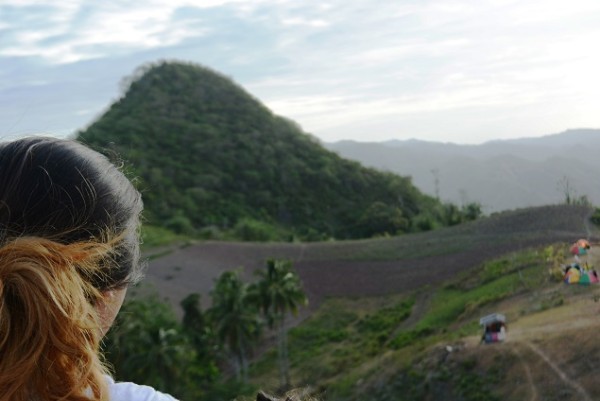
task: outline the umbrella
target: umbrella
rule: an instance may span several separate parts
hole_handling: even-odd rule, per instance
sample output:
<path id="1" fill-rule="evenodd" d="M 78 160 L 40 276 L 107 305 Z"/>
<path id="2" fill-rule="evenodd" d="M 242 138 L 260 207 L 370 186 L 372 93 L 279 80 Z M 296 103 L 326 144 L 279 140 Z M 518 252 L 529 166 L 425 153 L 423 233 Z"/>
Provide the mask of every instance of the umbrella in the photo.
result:
<path id="1" fill-rule="evenodd" d="M 591 247 L 590 242 L 584 239 L 580 239 L 575 243 L 578 247 L 586 249 L 590 249 Z"/>
<path id="2" fill-rule="evenodd" d="M 576 244 L 573 244 L 570 250 L 571 254 L 576 255 L 585 255 L 587 254 L 587 250 L 585 247 L 581 247 Z"/>
<path id="3" fill-rule="evenodd" d="M 583 272 L 580 276 L 579 280 L 579 284 L 582 285 L 589 285 L 591 282 L 590 276 L 588 272 Z"/>
<path id="4" fill-rule="evenodd" d="M 564 282 L 569 284 L 578 283 L 580 280 L 581 274 L 579 270 L 575 268 L 570 268 L 566 273 L 564 277 Z"/>

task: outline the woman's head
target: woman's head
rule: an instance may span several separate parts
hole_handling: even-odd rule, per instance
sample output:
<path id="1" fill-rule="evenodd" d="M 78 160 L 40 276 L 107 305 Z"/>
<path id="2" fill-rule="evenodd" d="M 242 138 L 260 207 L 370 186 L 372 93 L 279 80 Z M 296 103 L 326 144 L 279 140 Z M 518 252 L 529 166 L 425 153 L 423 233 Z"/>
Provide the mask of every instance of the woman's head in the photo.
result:
<path id="1" fill-rule="evenodd" d="M 137 231 L 142 204 L 140 196 L 127 178 L 102 155 L 74 141 L 36 137 L 0 144 L 0 245 L 12 239 L 26 236 L 50 239 L 62 244 L 90 241 L 104 241 L 112 237 L 121 236 L 118 246 L 113 250 L 114 262 L 104 274 L 92 278 L 97 288 L 101 290 L 122 286 L 138 279 L 139 244 Z"/>
<path id="2" fill-rule="evenodd" d="M 32 399 L 105 400 L 107 396 L 103 376 L 106 370 L 99 359 L 98 350 L 106 319 L 110 319 L 122 301 L 123 289 L 140 277 L 138 227 L 142 204 L 140 196 L 126 177 L 103 156 L 73 141 L 44 138 L 29 138 L 0 145 L 0 356 L 0 401 L 26 401 Z M 117 304 L 111 304 L 111 296 L 116 297 Z"/>

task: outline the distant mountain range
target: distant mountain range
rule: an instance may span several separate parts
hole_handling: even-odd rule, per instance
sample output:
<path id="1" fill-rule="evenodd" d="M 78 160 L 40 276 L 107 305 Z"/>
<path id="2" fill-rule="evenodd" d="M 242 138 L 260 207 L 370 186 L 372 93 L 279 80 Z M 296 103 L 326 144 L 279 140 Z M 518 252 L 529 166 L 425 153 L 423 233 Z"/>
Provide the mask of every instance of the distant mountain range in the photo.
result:
<path id="1" fill-rule="evenodd" d="M 323 144 L 329 149 L 346 158 L 358 161 L 367 166 L 412 177 L 414 185 L 425 193 L 447 201 L 459 204 L 474 202 L 480 203 L 484 212 L 488 213 L 525 207 L 563 203 L 567 194 L 575 198 L 585 196 L 595 205 L 600 204 L 600 129 L 573 129 L 561 133 L 541 137 L 491 141 L 480 145 L 463 145 L 415 140 L 394 140 L 376 143 L 345 141 Z"/>

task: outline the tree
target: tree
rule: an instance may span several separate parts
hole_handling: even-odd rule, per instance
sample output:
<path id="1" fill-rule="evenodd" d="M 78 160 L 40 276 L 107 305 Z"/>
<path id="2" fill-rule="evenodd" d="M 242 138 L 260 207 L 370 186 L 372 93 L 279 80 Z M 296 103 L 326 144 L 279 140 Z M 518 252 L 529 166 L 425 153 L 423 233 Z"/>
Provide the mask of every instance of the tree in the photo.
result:
<path id="1" fill-rule="evenodd" d="M 480 204 L 476 202 L 472 202 L 462 206 L 461 210 L 464 218 L 464 220 L 469 221 L 475 220 L 481 217 L 482 213 L 481 204 Z"/>
<path id="2" fill-rule="evenodd" d="M 187 377 L 194 360 L 194 350 L 183 331 L 173 311 L 168 304 L 161 301 L 155 294 L 144 298 L 136 298 L 125 303 L 114 325 L 105 340 L 104 349 L 108 360 L 115 368 L 117 379 L 150 385 L 160 390 L 179 396 L 183 396 L 188 383 L 182 379 Z"/>
<path id="3" fill-rule="evenodd" d="M 252 300 L 261 308 L 270 328 L 277 326 L 278 330 L 278 354 L 280 369 L 280 382 L 282 387 L 289 388 L 290 383 L 288 353 L 287 346 L 287 334 L 284 323 L 286 314 L 291 313 L 296 314 L 300 305 L 307 305 L 307 299 L 302 287 L 300 279 L 296 272 L 292 270 L 292 261 L 271 259 L 267 261 L 266 269 L 257 271 L 260 280 L 253 285 L 252 292 L 253 296 Z"/>
<path id="4" fill-rule="evenodd" d="M 243 282 L 239 276 L 239 271 L 225 271 L 217 280 L 214 288 L 211 292 L 212 305 L 208 312 L 215 325 L 216 336 L 224 343 L 235 358 L 236 362 L 235 366 L 238 380 L 246 382 L 248 366 L 247 357 L 253 343 L 258 339 L 260 332 L 260 327 L 258 319 L 258 312 L 253 302 L 249 300 L 248 284 Z"/>
<path id="5" fill-rule="evenodd" d="M 366 210 L 359 219 L 358 223 L 364 237 L 370 237 L 376 235 L 387 234 L 394 235 L 400 232 L 404 232 L 408 229 L 409 221 L 404 217 L 400 208 L 390 206 L 382 202 L 373 202 Z"/>
<path id="6" fill-rule="evenodd" d="M 573 203 L 574 197 L 575 199 L 575 194 L 576 192 L 571 183 L 569 178 L 567 176 L 563 176 L 558 182 L 557 184 L 559 191 L 563 192 L 564 198 L 564 203 L 568 205 Z"/>
<path id="7" fill-rule="evenodd" d="M 435 197 L 439 202 L 440 198 L 440 190 L 439 169 L 437 168 L 433 168 L 435 169 L 430 170 L 434 178 L 434 189 Z"/>
<path id="8" fill-rule="evenodd" d="M 444 203 L 441 208 L 441 219 L 445 226 L 452 226 L 457 225 L 463 222 L 463 217 L 461 212 L 459 208 L 455 204 L 449 203 Z"/>
<path id="9" fill-rule="evenodd" d="M 220 347 L 215 337 L 214 331 L 207 316 L 203 313 L 200 307 L 200 294 L 196 293 L 191 293 L 179 303 L 183 309 L 184 313 L 182 322 L 184 331 L 195 350 L 195 368 L 192 373 L 194 377 L 194 383 L 212 383 L 219 377 L 219 370 L 216 363 L 217 351 Z"/>

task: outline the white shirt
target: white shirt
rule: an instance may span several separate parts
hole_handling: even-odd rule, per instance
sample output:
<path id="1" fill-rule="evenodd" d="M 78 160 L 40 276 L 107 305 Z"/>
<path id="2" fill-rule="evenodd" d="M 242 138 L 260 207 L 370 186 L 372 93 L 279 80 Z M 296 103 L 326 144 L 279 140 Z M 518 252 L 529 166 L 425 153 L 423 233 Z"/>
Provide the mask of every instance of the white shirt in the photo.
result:
<path id="1" fill-rule="evenodd" d="M 112 378 L 107 377 L 109 387 L 110 399 L 112 401 L 177 401 L 176 399 L 169 395 L 160 392 L 148 386 L 135 384 L 130 382 L 115 382 Z"/>

